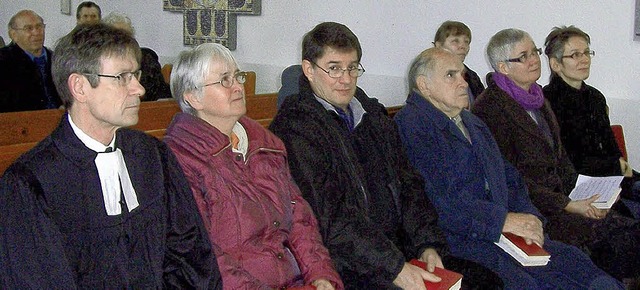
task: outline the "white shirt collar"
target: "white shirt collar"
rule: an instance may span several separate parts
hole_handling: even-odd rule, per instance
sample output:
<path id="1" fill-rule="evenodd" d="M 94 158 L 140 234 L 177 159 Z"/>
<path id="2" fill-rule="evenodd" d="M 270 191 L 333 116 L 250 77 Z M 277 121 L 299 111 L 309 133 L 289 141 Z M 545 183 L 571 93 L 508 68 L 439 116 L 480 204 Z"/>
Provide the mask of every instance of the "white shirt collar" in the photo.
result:
<path id="1" fill-rule="evenodd" d="M 81 140 L 82 143 L 90 149 L 98 153 L 103 152 L 109 147 L 114 148 L 115 140 L 115 133 L 109 145 L 107 146 L 94 139 L 85 133 L 74 123 L 70 114 L 68 114 L 68 120 L 70 124 L 72 129 L 77 137 Z"/>
<path id="2" fill-rule="evenodd" d="M 233 133 L 237 136 L 239 141 L 238 145 L 238 149 L 233 149 L 233 152 L 239 153 L 243 154 L 243 157 L 245 157 L 247 153 L 248 149 L 248 136 L 243 126 L 237 121 L 234 125 L 233 130 L 232 128 Z"/>
<path id="3" fill-rule="evenodd" d="M 89 136 L 73 123 L 71 116 L 68 114 L 68 120 L 75 134 L 85 146 L 98 153 L 94 161 L 98 172 L 106 213 L 111 216 L 122 214 L 122 207 L 120 203 L 123 194 L 129 212 L 139 206 L 136 193 L 131 181 L 121 149 L 117 147 L 113 152 L 105 153 L 106 148 L 111 147 L 113 150 L 115 142 L 115 133 L 108 147 Z"/>

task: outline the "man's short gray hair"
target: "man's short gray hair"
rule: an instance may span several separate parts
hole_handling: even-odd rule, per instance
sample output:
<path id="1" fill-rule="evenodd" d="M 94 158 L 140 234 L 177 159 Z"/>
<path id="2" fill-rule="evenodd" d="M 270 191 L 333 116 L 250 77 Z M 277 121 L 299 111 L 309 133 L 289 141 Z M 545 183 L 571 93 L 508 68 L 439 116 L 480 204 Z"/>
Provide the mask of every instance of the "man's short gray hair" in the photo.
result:
<path id="1" fill-rule="evenodd" d="M 443 53 L 452 54 L 451 52 L 442 48 L 432 47 L 427 49 L 422 52 L 416 57 L 414 59 L 410 65 L 408 75 L 408 83 L 410 90 L 414 91 L 419 93 L 419 89 L 417 84 L 417 80 L 420 75 L 423 75 L 430 79 L 435 68 L 436 63 L 436 56 Z"/>

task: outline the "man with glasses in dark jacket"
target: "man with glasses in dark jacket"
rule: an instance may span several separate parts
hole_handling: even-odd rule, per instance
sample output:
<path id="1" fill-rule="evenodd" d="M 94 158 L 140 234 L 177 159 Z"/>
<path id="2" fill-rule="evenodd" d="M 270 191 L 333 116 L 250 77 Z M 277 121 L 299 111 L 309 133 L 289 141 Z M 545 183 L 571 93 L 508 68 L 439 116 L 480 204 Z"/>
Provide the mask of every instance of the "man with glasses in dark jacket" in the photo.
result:
<path id="1" fill-rule="evenodd" d="M 424 280 L 440 281 L 432 272 L 434 267 L 445 267 L 464 274 L 463 283 L 486 289 L 500 288 L 503 282 L 492 272 L 474 263 L 448 256 L 446 241 L 437 223 L 437 214 L 423 193 L 423 182 L 419 174 L 409 165 L 394 123 L 387 115 L 384 107 L 376 100 L 368 97 L 355 83 L 365 70 L 360 63 L 362 52 L 359 41 L 350 29 L 340 23 L 326 22 L 318 25 L 303 38 L 302 71 L 299 94 L 288 96 L 271 124 L 270 129 L 283 140 L 288 151 L 292 175 L 317 217 L 323 239 L 347 288 L 356 289 L 425 289 Z M 428 272 L 407 262 L 414 258 L 426 262 Z"/>

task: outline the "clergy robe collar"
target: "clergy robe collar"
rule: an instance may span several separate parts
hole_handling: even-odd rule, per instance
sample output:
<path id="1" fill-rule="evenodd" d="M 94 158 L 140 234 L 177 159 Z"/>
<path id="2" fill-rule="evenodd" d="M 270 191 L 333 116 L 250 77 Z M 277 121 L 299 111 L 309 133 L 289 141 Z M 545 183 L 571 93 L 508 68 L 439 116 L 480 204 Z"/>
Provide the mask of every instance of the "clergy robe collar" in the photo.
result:
<path id="1" fill-rule="evenodd" d="M 88 135 L 78 127 L 73 121 L 71 116 L 67 114 L 69 123 L 75 135 L 79 138 L 82 143 L 90 149 L 98 153 L 104 152 L 109 146 L 114 150 L 116 136 L 115 133 L 109 145 L 106 146 Z"/>
<path id="2" fill-rule="evenodd" d="M 114 148 L 115 140 L 115 133 L 108 147 L 88 135 L 75 125 L 70 115 L 67 115 L 70 126 L 75 134 L 85 146 L 98 153 L 94 160 L 100 181 L 106 214 L 111 216 L 118 215 L 122 213 L 121 199 L 124 197 L 129 212 L 139 206 L 137 195 L 131 181 L 122 152 L 119 148 Z M 109 146 L 115 150 L 104 153 Z"/>

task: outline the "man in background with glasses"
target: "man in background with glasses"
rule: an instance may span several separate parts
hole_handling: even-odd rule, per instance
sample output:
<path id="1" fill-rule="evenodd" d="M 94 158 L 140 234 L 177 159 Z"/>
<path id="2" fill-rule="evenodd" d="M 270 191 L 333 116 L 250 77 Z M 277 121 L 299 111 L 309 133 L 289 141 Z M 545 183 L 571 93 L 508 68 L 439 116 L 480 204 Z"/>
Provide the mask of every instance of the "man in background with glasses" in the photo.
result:
<path id="1" fill-rule="evenodd" d="M 0 112 L 6 112 L 57 108 L 61 105 L 61 101 L 53 83 L 51 75 L 51 67 L 52 51 L 44 47 L 45 27 L 42 17 L 30 10 L 21 10 L 10 19 L 8 26 L 9 35 L 12 41 L 9 45 L 0 49 L 0 97 Z"/>
<path id="2" fill-rule="evenodd" d="M 0 289 L 52 289 L 62 287 L 72 289 L 204 289 L 221 288 L 220 277 L 207 235 L 188 184 L 175 158 L 166 145 L 145 133 L 122 128 L 137 124 L 140 98 L 146 92 L 139 82 L 140 48 L 135 39 L 124 31 L 102 24 L 78 26 L 69 34 L 58 41 L 53 60 L 53 76 L 67 112 L 62 116 L 59 126 L 46 138 L 9 167 L 0 182 L 0 258 Z"/>
<path id="3" fill-rule="evenodd" d="M 348 27 L 338 23 L 326 22 L 318 25 L 304 36 L 302 47 L 302 74 L 299 79 L 300 93 L 286 98 L 270 126 L 271 130 L 283 140 L 289 155 L 289 164 L 294 179 L 317 216 L 323 240 L 347 289 L 379 289 L 396 288 L 425 289 L 424 280 L 441 281 L 432 273 L 434 266 L 445 267 L 464 274 L 463 283 L 486 289 L 499 288 L 502 282 L 494 273 L 474 263 L 447 256 L 446 240 L 437 225 L 437 214 L 423 192 L 423 180 L 409 164 L 394 122 L 388 117 L 384 106 L 357 87 L 357 80 L 365 71 L 361 64 L 362 50 L 358 39 Z M 413 258 L 426 262 L 429 272 L 406 262 Z"/>

